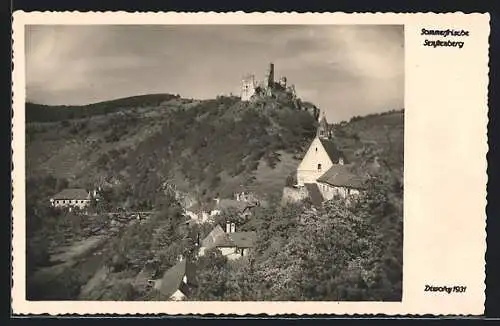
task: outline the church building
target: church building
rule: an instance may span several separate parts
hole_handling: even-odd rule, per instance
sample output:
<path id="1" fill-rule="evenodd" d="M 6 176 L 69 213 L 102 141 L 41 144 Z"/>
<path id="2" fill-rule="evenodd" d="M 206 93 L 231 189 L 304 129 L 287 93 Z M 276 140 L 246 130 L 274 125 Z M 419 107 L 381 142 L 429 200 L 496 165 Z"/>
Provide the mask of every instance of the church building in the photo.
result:
<path id="1" fill-rule="evenodd" d="M 353 173 L 353 166 L 347 163 L 342 153 L 338 148 L 334 139 L 332 126 L 327 121 L 324 111 L 320 120 L 316 136 L 313 140 L 297 169 L 297 184 L 294 191 L 289 190 L 284 192 L 284 196 L 291 197 L 296 200 L 308 197 L 315 206 L 320 206 L 324 201 L 331 200 L 337 197 L 345 198 L 352 195 L 359 194 L 364 187 L 364 183 L 362 178 Z"/>
<path id="2" fill-rule="evenodd" d="M 297 182 L 299 186 L 303 186 L 308 183 L 313 183 L 335 164 L 344 164 L 344 159 L 333 140 L 333 134 L 324 114 L 323 115 L 318 126 L 317 134 L 311 144 L 297 170 Z"/>

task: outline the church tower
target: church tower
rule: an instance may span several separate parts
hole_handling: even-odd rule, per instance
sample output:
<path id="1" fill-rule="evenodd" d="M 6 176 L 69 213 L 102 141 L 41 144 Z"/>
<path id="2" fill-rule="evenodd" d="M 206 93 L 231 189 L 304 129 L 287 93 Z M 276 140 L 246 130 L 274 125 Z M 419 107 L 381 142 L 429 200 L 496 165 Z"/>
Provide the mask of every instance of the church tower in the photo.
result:
<path id="1" fill-rule="evenodd" d="M 331 132 L 330 127 L 326 119 L 326 116 L 325 111 L 322 111 L 321 117 L 319 121 L 319 125 L 317 130 L 317 134 L 318 138 L 323 139 L 329 139 L 331 136 Z"/>

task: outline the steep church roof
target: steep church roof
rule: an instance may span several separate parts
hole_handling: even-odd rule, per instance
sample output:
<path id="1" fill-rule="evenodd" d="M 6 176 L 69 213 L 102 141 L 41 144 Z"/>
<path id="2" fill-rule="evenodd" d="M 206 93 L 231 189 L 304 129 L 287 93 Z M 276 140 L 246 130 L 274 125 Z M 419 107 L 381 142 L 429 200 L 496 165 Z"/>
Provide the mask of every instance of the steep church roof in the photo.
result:
<path id="1" fill-rule="evenodd" d="M 320 138 L 319 140 L 327 153 L 332 162 L 338 162 L 340 158 L 346 159 L 342 157 L 342 153 L 337 147 L 335 143 L 331 140 L 323 139 Z"/>

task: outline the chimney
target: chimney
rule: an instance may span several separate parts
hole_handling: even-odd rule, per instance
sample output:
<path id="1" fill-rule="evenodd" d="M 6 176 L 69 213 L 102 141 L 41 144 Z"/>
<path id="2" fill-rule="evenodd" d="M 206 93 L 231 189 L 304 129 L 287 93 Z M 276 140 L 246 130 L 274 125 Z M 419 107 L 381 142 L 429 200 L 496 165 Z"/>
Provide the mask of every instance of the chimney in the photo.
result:
<path id="1" fill-rule="evenodd" d="M 216 198 L 214 199 L 217 205 L 219 205 L 220 201 L 220 198 Z"/>
<path id="2" fill-rule="evenodd" d="M 234 233 L 235 231 L 235 223 L 231 223 L 230 229 L 231 233 Z"/>
<path id="3" fill-rule="evenodd" d="M 231 225 L 229 221 L 227 221 L 226 224 L 226 233 L 230 233 L 231 231 Z"/>

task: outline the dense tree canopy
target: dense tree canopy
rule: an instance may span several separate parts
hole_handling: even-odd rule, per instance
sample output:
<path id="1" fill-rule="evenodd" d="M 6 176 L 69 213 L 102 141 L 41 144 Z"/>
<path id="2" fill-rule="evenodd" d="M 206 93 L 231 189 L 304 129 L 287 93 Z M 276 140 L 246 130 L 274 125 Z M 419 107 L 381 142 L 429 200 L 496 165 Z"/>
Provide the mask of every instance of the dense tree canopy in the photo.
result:
<path id="1" fill-rule="evenodd" d="M 355 301 L 372 300 L 401 300 L 402 262 L 402 211 L 395 200 L 390 198 L 390 186 L 379 179 L 373 179 L 366 194 L 355 200 L 343 200 L 329 201 L 321 210 L 312 209 L 306 205 L 293 205 L 286 207 L 273 207 L 261 210 L 247 223 L 257 230 L 259 235 L 257 246 L 250 256 L 234 262 L 226 262 L 217 250 L 200 259 L 203 268 L 200 272 L 200 289 L 195 299 L 200 300 L 314 300 L 325 301 L 351 300 Z"/>

